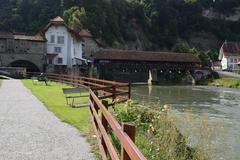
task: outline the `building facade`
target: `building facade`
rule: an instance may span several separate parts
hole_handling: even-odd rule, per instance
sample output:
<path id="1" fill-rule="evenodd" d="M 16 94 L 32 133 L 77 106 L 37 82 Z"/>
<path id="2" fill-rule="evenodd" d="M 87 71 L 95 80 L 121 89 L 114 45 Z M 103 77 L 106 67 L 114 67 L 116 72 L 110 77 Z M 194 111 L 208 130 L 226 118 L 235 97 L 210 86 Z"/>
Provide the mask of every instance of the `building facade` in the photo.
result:
<path id="1" fill-rule="evenodd" d="M 65 24 L 63 19 L 61 17 L 57 17 L 53 19 L 49 21 L 49 23 L 40 34 L 44 37 L 45 37 L 47 41 L 46 45 L 47 49 L 47 71 L 50 72 L 55 72 L 68 73 L 73 71 L 75 72 L 79 72 L 81 68 L 87 65 L 87 60 L 83 58 L 82 51 L 82 40 L 78 33 L 77 33 L 71 29 Z"/>
<path id="2" fill-rule="evenodd" d="M 42 37 L 40 36 L 35 36 L 19 35 L 9 32 L 0 32 L 0 67 L 24 67 L 28 70 L 26 71 L 31 71 L 35 72 L 44 71 L 45 61 L 46 50 L 46 46 L 45 44 L 46 40 Z"/>
<path id="3" fill-rule="evenodd" d="M 83 29 L 79 32 L 80 38 L 81 36 L 83 43 L 82 41 L 83 53 L 83 58 L 88 59 L 90 61 L 92 61 L 95 53 L 99 50 L 99 48 L 100 44 L 95 40 L 97 39 L 94 39 L 92 35 L 88 30 L 84 29 Z"/>
<path id="4" fill-rule="evenodd" d="M 228 41 L 224 42 L 220 49 L 219 54 L 219 59 L 221 62 L 223 71 L 224 70 L 235 71 L 239 70 L 239 68 L 238 64 L 240 61 L 240 43 L 238 42 L 226 42 Z"/>

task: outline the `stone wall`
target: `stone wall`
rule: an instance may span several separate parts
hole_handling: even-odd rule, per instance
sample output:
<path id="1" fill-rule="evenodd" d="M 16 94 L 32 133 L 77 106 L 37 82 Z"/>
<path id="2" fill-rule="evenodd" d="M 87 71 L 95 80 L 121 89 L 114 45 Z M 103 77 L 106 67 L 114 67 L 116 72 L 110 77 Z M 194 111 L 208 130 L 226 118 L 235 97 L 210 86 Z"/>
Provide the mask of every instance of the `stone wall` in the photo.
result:
<path id="1" fill-rule="evenodd" d="M 44 70 L 45 59 L 46 49 L 45 41 L 26 40 L 16 39 L 12 36 L 5 37 L 0 34 L 0 67 L 3 67 L 12 66 L 13 63 L 18 64 L 20 65 L 16 67 L 26 67 L 23 65 L 28 64 L 33 64 L 31 65 L 27 65 L 30 66 L 36 67 L 34 68 L 27 68 L 28 70 L 30 69 L 42 71 Z M 11 35 L 11 32 L 7 34 Z"/>

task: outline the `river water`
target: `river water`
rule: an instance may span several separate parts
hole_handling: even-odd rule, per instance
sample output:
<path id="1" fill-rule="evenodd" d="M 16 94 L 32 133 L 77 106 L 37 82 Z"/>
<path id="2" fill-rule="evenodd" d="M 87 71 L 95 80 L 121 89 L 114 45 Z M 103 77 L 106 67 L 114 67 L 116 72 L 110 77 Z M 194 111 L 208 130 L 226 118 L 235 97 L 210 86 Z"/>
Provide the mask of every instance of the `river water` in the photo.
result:
<path id="1" fill-rule="evenodd" d="M 184 117 L 187 112 L 185 111 L 190 109 L 192 114 L 196 117 L 200 117 L 203 115 L 207 115 L 209 123 L 209 127 L 219 128 L 218 132 L 215 136 L 214 142 L 211 144 L 215 145 L 213 151 L 214 155 L 214 159 L 231 160 L 240 160 L 240 90 L 236 89 L 220 88 L 205 86 L 148 86 L 141 85 L 132 87 L 132 95 L 133 99 L 138 101 L 139 103 L 150 107 L 156 104 L 169 104 L 178 117 Z"/>

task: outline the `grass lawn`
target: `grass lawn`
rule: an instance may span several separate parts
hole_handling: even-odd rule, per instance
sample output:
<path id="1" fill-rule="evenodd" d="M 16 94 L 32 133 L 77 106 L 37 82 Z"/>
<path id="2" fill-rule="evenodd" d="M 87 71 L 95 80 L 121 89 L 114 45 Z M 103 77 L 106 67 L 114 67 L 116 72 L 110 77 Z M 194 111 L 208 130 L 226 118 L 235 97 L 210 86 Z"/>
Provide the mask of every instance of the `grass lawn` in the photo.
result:
<path id="1" fill-rule="evenodd" d="M 46 106 L 48 110 L 52 112 L 62 121 L 68 123 L 81 131 L 82 134 L 86 136 L 93 147 L 93 152 L 97 151 L 96 150 L 96 146 L 94 143 L 95 139 L 94 141 L 92 138 L 93 133 L 92 126 L 90 119 L 90 114 L 89 109 L 88 107 L 84 108 L 72 108 L 66 105 L 66 100 L 64 95 L 62 91 L 62 88 L 69 88 L 71 87 L 65 85 L 52 82 L 48 83 L 51 85 L 47 86 L 43 85 L 45 84 L 33 85 L 32 80 L 22 80 L 23 84 L 28 88 L 30 89 L 33 94 L 34 95 Z M 77 102 L 81 102 L 86 103 L 88 102 L 88 97 L 83 97 Z"/>
<path id="2" fill-rule="evenodd" d="M 2 80 L 0 78 L 0 88 L 2 84 Z"/>
<path id="3" fill-rule="evenodd" d="M 231 88 L 240 88 L 240 78 L 219 78 L 221 79 L 217 79 L 210 83 L 209 85 L 218 86 L 226 87 Z"/>

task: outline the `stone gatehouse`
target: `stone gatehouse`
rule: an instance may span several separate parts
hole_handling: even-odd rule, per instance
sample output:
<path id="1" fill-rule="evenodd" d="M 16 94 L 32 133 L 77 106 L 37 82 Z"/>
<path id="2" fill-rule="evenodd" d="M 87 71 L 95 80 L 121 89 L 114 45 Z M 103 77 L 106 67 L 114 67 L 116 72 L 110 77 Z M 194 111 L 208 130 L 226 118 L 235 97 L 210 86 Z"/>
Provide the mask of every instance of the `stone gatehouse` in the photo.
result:
<path id="1" fill-rule="evenodd" d="M 33 71 L 37 72 L 42 71 L 44 70 L 44 66 L 46 61 L 45 58 L 46 51 L 46 47 L 45 43 L 46 41 L 43 37 L 39 36 L 29 36 L 11 33 L 12 32 L 0 32 L 0 67 L 24 67 L 29 71 Z"/>

